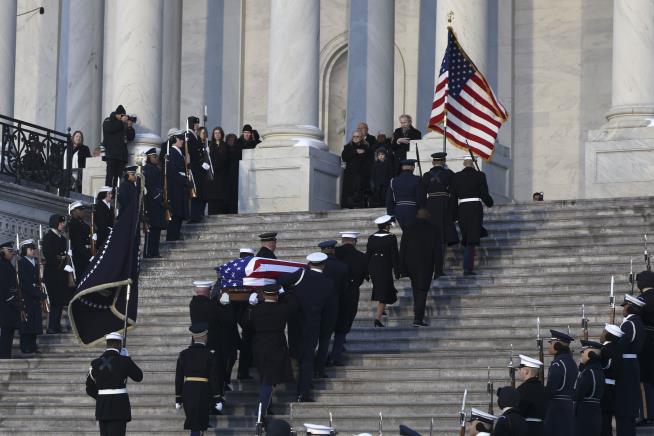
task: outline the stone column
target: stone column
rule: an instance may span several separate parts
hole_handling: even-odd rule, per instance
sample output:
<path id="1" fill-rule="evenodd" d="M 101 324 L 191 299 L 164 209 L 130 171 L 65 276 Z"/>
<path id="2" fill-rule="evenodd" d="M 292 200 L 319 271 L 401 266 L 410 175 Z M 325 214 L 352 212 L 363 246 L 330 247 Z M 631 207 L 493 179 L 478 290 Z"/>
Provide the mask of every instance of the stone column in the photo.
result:
<path id="1" fill-rule="evenodd" d="M 161 119 L 161 135 L 165 136 L 168 130 L 172 127 L 179 127 L 180 117 L 181 95 L 182 31 L 182 18 L 183 4 L 182 0 L 168 0 L 164 3 L 163 20 L 163 48 L 162 83 L 166 85 L 162 87 L 161 98 L 162 98 Z"/>
<path id="2" fill-rule="evenodd" d="M 162 94 L 162 70 L 163 16 L 164 4 L 163 0 L 141 0 L 137 2 L 121 2 L 112 8 L 113 17 L 109 17 L 110 29 L 105 35 L 105 42 L 109 41 L 113 53 L 105 57 L 111 59 L 111 64 L 105 65 L 105 69 L 111 69 L 111 89 L 108 94 L 112 100 L 108 104 L 112 111 L 118 104 L 122 104 L 130 115 L 138 116 L 138 120 L 135 125 L 136 137 L 129 148 L 131 157 L 148 148 L 160 145 Z"/>
<path id="3" fill-rule="evenodd" d="M 13 117 L 14 111 L 15 68 L 16 48 L 17 0 L 7 0 L 3 5 L 3 11 L 0 15 L 0 58 L 2 61 L 0 63 L 0 114 L 11 117 Z"/>
<path id="4" fill-rule="evenodd" d="M 244 150 L 239 173 L 239 211 L 247 212 L 298 211 L 331 209 L 338 206 L 337 179 L 340 175 L 340 159 L 327 151 L 322 132 L 318 127 L 319 117 L 319 52 L 320 2 L 313 0 L 271 0 L 269 52 L 268 126 L 263 133 L 264 140 L 255 150 Z"/>
<path id="5" fill-rule="evenodd" d="M 394 66 L 395 4 L 394 0 L 350 0 L 350 19 L 348 37 L 348 81 L 346 142 L 350 138 L 358 123 L 363 121 L 368 124 L 370 133 L 374 135 L 380 130 L 389 135 L 393 130 L 394 90 Z"/>

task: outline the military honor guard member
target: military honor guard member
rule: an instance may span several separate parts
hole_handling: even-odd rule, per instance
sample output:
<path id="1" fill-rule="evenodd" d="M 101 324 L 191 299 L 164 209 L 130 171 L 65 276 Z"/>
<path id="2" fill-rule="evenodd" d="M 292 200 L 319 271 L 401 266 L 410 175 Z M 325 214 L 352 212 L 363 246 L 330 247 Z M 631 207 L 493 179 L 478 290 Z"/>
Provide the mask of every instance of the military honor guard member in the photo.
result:
<path id="1" fill-rule="evenodd" d="M 469 434 L 472 436 L 490 436 L 490 432 L 497 417 L 491 414 L 487 413 L 473 407 L 470 412 L 470 416 L 468 428 L 469 428 Z"/>
<path id="2" fill-rule="evenodd" d="M 600 353 L 602 346 L 600 342 L 581 340 L 582 349 L 581 356 L 581 362 L 579 366 L 580 371 L 574 385 L 573 401 L 575 401 L 574 422 L 574 436 L 600 436 L 602 423 L 600 403 L 605 385 L 604 374 L 602 368 Z"/>
<path id="3" fill-rule="evenodd" d="M 96 407 L 95 416 L 99 424 L 101 436 L 125 436 L 127 422 L 131 421 L 131 408 L 126 383 L 128 378 L 140 383 L 143 379 L 143 372 L 131 359 L 126 348 L 122 348 L 123 336 L 119 333 L 110 333 L 105 337 L 107 348 L 100 357 L 92 361 L 86 381 L 86 393 L 96 400 Z"/>
<path id="4" fill-rule="evenodd" d="M 521 400 L 520 392 L 516 389 L 509 386 L 498 388 L 497 393 L 498 398 L 497 403 L 502 412 L 496 421 L 492 434 L 494 436 L 531 436 L 528 425 L 519 408 Z"/>
<path id="5" fill-rule="evenodd" d="M 138 201 L 138 195 L 136 182 L 137 178 L 136 174 L 137 166 L 130 166 L 125 168 L 124 176 L 119 186 L 117 195 L 118 209 L 118 219 L 123 209 L 133 202 Z"/>
<path id="6" fill-rule="evenodd" d="M 45 259 L 44 274 L 44 279 L 48 292 L 50 300 L 50 310 L 47 331 L 48 334 L 53 334 L 62 333 L 61 322 L 63 310 L 69 303 L 71 296 L 72 288 L 75 284 L 72 275 L 73 269 L 67 263 L 67 240 L 64 234 L 66 223 L 66 219 L 64 215 L 55 214 L 50 216 L 49 223 L 49 229 L 43 237 L 42 246 L 42 254 Z"/>
<path id="7" fill-rule="evenodd" d="M 9 241 L 0 244 L 0 359 L 10 359 L 12 352 L 12 344 L 16 329 L 20 329 L 20 313 L 19 304 L 16 286 L 16 271 L 10 260 L 14 257 L 13 242 Z"/>
<path id="8" fill-rule="evenodd" d="M 94 212 L 94 220 L 96 239 L 96 247 L 98 251 L 103 247 L 114 225 L 115 211 L 114 211 L 112 202 L 113 198 L 113 188 L 108 186 L 103 186 L 98 191 L 96 198 L 96 202 Z"/>
<path id="9" fill-rule="evenodd" d="M 209 347 L 216 350 L 216 357 L 218 361 L 218 368 L 222 373 L 219 378 L 223 385 L 223 393 L 232 390 L 231 383 L 231 373 L 237 359 L 239 346 L 241 341 L 239 334 L 237 321 L 230 297 L 227 292 L 219 292 L 216 305 L 217 333 L 213 335 L 210 333 Z"/>
<path id="10" fill-rule="evenodd" d="M 190 346 L 180 352 L 177 361 L 175 379 L 175 386 L 176 410 L 183 408 L 186 416 L 183 429 L 190 430 L 191 436 L 202 434 L 209 426 L 209 416 L 212 409 L 223 408 L 220 404 L 220 387 L 216 377 L 217 372 L 214 353 L 207 347 L 208 327 L 207 323 L 193 323 L 189 329 L 192 335 L 192 342 Z"/>
<path id="11" fill-rule="evenodd" d="M 261 246 L 259 250 L 256 254 L 256 257 L 259 257 L 273 259 L 278 259 L 274 253 L 276 249 L 277 236 L 277 232 L 267 232 L 259 235 Z"/>
<path id="12" fill-rule="evenodd" d="M 166 236 L 166 241 L 175 241 L 181 239 L 181 231 L 182 221 L 188 218 L 189 214 L 188 181 L 185 165 L 185 158 L 183 150 L 184 140 L 185 136 L 183 131 L 175 130 L 169 136 L 168 159 L 166 171 L 167 195 L 171 217 L 171 220 L 168 225 Z"/>
<path id="13" fill-rule="evenodd" d="M 91 231 L 90 227 L 84 220 L 86 213 L 85 207 L 81 201 L 75 201 L 69 205 L 69 211 L 70 219 L 68 223 L 68 235 L 70 239 L 70 244 L 72 252 L 72 258 L 74 265 L 76 275 L 78 279 L 82 277 L 88 266 L 90 261 L 91 255 L 90 249 L 91 245 Z"/>
<path id="14" fill-rule="evenodd" d="M 188 119 L 186 135 L 185 137 L 187 144 L 190 162 L 190 171 L 192 172 L 196 190 L 196 196 L 191 199 L 190 218 L 188 223 L 198 223 L 202 222 L 206 205 L 204 187 L 204 183 L 206 172 L 210 169 L 210 165 L 205 161 L 204 150 L 204 145 L 197 136 L 200 124 L 199 118 L 194 116 L 189 116 Z"/>
<path id="15" fill-rule="evenodd" d="M 360 233 L 353 231 L 340 232 L 341 238 L 341 245 L 335 248 L 335 254 L 338 259 L 348 266 L 348 285 L 343 298 L 339 299 L 339 307 L 331 355 L 328 361 L 328 366 L 340 366 L 344 365 L 342 356 L 344 351 L 344 347 L 346 336 L 350 331 L 357 314 L 360 294 L 360 287 L 364 280 L 369 280 L 368 265 L 368 258 L 365 253 L 359 251 L 356 247 L 358 239 Z"/>
<path id="16" fill-rule="evenodd" d="M 616 402 L 616 398 L 615 390 L 616 380 L 622 360 L 622 354 L 618 348 L 618 339 L 624 335 L 619 326 L 610 324 L 606 324 L 602 336 L 603 343 L 600 354 L 604 373 L 604 390 L 600 404 L 602 412 L 602 428 L 601 432 L 602 436 L 613 436 L 613 417 L 615 412 Z"/>
<path id="17" fill-rule="evenodd" d="M 549 404 L 544 422 L 545 436 L 571 436 L 573 432 L 572 424 L 574 415 L 572 395 L 574 391 L 574 386 L 578 374 L 578 370 L 570 349 L 570 344 L 575 340 L 566 333 L 550 329 L 551 336 L 549 340 L 548 353 L 554 357 L 548 371 L 547 382 L 545 387 L 549 400 Z"/>
<path id="18" fill-rule="evenodd" d="M 519 355 L 520 363 L 518 374 L 522 382 L 517 389 L 520 394 L 520 403 L 518 409 L 527 422 L 528 434 L 531 436 L 541 436 L 544 432 L 544 428 L 543 421 L 547 411 L 548 401 L 548 397 L 544 387 L 539 380 L 538 375 L 543 363 L 536 359 L 523 355 Z"/>
<path id="19" fill-rule="evenodd" d="M 255 255 L 255 251 L 251 248 L 244 247 L 239 249 L 239 258 L 252 257 Z"/>
<path id="20" fill-rule="evenodd" d="M 376 313 L 374 319 L 374 327 L 386 327 L 381 321 L 386 305 L 395 303 L 397 300 L 397 290 L 394 285 L 394 281 L 393 272 L 395 272 L 395 278 L 399 278 L 400 271 L 398 246 L 396 236 L 390 232 L 393 219 L 390 215 L 385 215 L 376 219 L 375 223 L 378 227 L 378 231 L 371 235 L 368 239 L 366 254 L 369 260 L 368 269 L 373 286 L 371 301 L 377 301 Z"/>
<path id="21" fill-rule="evenodd" d="M 22 299 L 22 307 L 26 315 L 25 319 L 21 320 L 20 329 L 20 346 L 23 354 L 31 354 L 38 353 L 37 340 L 37 336 L 43 335 L 41 301 L 45 299 L 45 295 L 38 285 L 38 264 L 35 256 L 36 244 L 33 238 L 20 242 L 20 257 L 18 260 L 18 267 L 19 283 Z"/>
<path id="22" fill-rule="evenodd" d="M 416 219 L 417 210 L 423 205 L 425 197 L 424 190 L 420 177 L 413 174 L 415 167 L 416 160 L 412 159 L 405 159 L 401 161 L 401 170 L 400 174 L 392 179 L 389 185 L 386 198 L 386 204 L 387 214 L 395 217 L 402 230 L 414 223 Z"/>
<path id="23" fill-rule="evenodd" d="M 156 148 L 151 148 L 146 153 L 146 162 L 143 168 L 143 174 L 145 178 L 145 188 L 144 203 L 145 215 L 147 223 L 147 230 L 144 240 L 144 257 L 149 258 L 157 258 L 161 257 L 159 251 L 160 237 L 162 229 L 166 227 L 164 219 L 163 190 L 163 177 L 159 165 L 159 156 Z"/>
<path id="24" fill-rule="evenodd" d="M 644 343 L 644 327 L 641 314 L 646 302 L 640 298 L 626 294 L 623 303 L 623 321 L 620 326 L 623 336 L 618 339 L 618 347 L 622 355 L 621 367 L 616 380 L 616 404 L 615 415 L 617 436 L 635 436 L 635 421 L 638 416 L 641 404 L 640 379 L 640 367 L 638 359 L 638 355 L 642 350 Z"/>
<path id="25" fill-rule="evenodd" d="M 492 207 L 494 203 L 489 193 L 485 173 L 474 169 L 474 161 L 472 156 L 466 156 L 463 162 L 464 168 L 455 174 L 452 180 L 450 188 L 450 206 L 457 211 L 454 215 L 458 221 L 461 234 L 461 243 L 464 247 L 464 256 L 463 265 L 464 275 L 473 275 L 476 247 L 480 243 L 480 239 L 485 236 L 483 228 L 483 209 L 482 202 L 488 207 Z"/>
<path id="26" fill-rule="evenodd" d="M 643 309 L 642 316 L 645 332 L 645 342 L 642 350 L 639 354 L 639 362 L 641 370 L 641 379 L 645 396 L 645 406 L 647 419 L 643 418 L 640 425 L 654 425 L 654 273 L 650 271 L 643 271 L 636 276 L 637 287 L 640 292 L 640 296 L 645 302 Z"/>

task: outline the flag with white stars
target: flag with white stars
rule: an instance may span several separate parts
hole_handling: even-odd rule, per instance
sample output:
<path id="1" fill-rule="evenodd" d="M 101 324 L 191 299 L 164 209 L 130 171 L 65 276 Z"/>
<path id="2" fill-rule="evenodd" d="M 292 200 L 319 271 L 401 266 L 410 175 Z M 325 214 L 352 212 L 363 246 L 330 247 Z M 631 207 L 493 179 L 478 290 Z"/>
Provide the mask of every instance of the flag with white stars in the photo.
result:
<path id="1" fill-rule="evenodd" d="M 221 288 L 250 288 L 259 287 L 275 283 L 275 279 L 280 275 L 284 273 L 293 272 L 305 266 L 304 264 L 285 260 L 254 257 L 244 257 L 235 259 L 216 268 L 220 278 L 220 284 Z"/>

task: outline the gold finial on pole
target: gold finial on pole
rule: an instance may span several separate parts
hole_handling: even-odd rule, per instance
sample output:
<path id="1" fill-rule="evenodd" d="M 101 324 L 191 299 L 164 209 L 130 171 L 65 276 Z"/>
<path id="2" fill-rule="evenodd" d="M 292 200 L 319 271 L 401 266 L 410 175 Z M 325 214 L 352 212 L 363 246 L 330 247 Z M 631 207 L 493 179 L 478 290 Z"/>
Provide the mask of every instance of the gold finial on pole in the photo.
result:
<path id="1" fill-rule="evenodd" d="M 450 10 L 447 15 L 448 25 L 448 27 L 451 27 L 452 23 L 454 20 L 454 12 L 451 10 Z"/>

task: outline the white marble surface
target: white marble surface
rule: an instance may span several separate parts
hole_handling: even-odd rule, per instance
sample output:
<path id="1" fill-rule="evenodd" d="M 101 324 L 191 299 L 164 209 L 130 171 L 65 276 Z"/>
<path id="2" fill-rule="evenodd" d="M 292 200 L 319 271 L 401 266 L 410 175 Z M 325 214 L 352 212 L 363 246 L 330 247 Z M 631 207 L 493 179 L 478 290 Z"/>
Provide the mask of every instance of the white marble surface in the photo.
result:
<path id="1" fill-rule="evenodd" d="M 391 122 L 391 127 L 382 129 L 387 135 L 392 134 L 393 129 L 399 126 L 398 121 L 399 115 L 406 113 L 412 115 L 415 120 L 417 116 L 418 84 L 418 68 L 420 21 L 420 0 L 396 0 L 394 15 L 394 55 L 393 116 Z M 426 128 L 426 123 L 413 122 L 415 126 L 424 133 Z M 430 89 L 427 94 L 432 94 L 434 90 Z"/>
<path id="2" fill-rule="evenodd" d="M 106 162 L 102 161 L 102 157 L 97 157 L 87 158 L 86 167 L 83 171 L 82 190 L 82 194 L 94 197 L 97 195 L 99 188 L 105 186 Z"/>
<path id="3" fill-rule="evenodd" d="M 179 127 L 181 98 L 181 83 L 182 45 L 182 20 L 183 4 L 182 0 L 168 0 L 164 2 L 163 21 L 163 38 L 162 47 L 163 53 L 161 107 L 161 129 L 160 133 L 163 139 L 171 127 Z"/>
<path id="4" fill-rule="evenodd" d="M 3 59 L 0 63 L 0 114 L 11 117 L 13 116 L 14 94 L 15 68 L 16 46 L 17 0 L 6 0 L 3 4 L 3 11 L 0 15 L 0 59 Z"/>
<path id="5" fill-rule="evenodd" d="M 105 8 L 103 32 L 103 60 L 102 83 L 102 113 L 105 118 L 118 106 L 113 97 L 113 88 L 115 57 L 115 49 L 119 41 L 116 35 L 116 19 L 118 7 L 118 2 L 109 0 L 105 2 Z"/>

